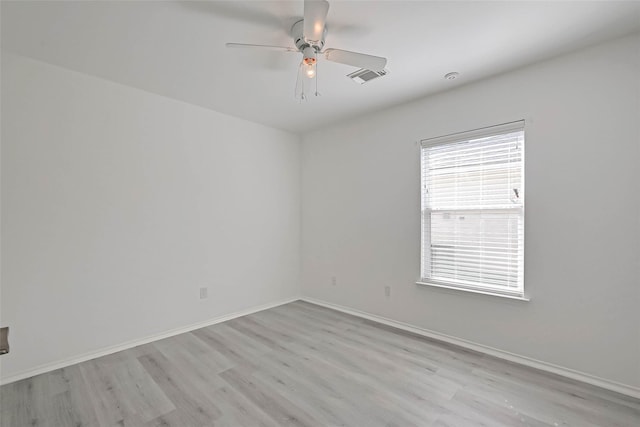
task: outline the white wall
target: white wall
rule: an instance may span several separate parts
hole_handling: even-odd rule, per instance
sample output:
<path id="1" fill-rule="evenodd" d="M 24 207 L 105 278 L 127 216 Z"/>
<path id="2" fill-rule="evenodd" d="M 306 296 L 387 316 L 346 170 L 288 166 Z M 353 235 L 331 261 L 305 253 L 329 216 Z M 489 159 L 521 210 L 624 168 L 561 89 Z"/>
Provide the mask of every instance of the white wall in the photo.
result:
<path id="1" fill-rule="evenodd" d="M 2 58 L 2 289 L 1 324 L 11 326 L 11 353 L 3 357 L 3 379 L 43 365 L 262 304 L 283 300 L 298 295 L 300 232 L 299 138 L 295 135 L 7 53 Z M 200 286 L 209 286 L 209 299 L 199 300 Z"/>
<path id="2" fill-rule="evenodd" d="M 303 295 L 345 306 L 635 387 L 640 385 L 640 37 L 634 36 L 592 48 L 312 133 L 303 139 Z M 416 285 L 419 274 L 420 221 L 419 154 L 416 140 L 522 119 L 526 119 L 526 226 L 525 287 L 532 300 L 528 303 Z M 392 295 L 386 299 L 383 288 L 391 285 Z M 337 286 L 331 286 L 331 276 L 337 276 Z"/>
<path id="3" fill-rule="evenodd" d="M 640 117 L 640 39 L 636 35 L 319 131 L 305 137 L 302 152 L 302 274 L 304 295 L 354 308 L 640 388 Z M 298 293 L 300 238 L 300 155 L 297 136 L 8 53 L 2 53 L 2 275 L 0 323 L 11 326 L 12 353 L 2 357 L 2 379 L 82 354 L 261 304 L 293 297 Z M 526 175 L 526 288 L 533 301 L 526 303 L 414 285 L 419 273 L 419 161 L 416 140 L 523 118 L 527 120 Z M 209 286 L 209 299 L 198 300 L 198 287 Z M 392 296 L 386 299 L 382 288 L 392 286 Z"/>

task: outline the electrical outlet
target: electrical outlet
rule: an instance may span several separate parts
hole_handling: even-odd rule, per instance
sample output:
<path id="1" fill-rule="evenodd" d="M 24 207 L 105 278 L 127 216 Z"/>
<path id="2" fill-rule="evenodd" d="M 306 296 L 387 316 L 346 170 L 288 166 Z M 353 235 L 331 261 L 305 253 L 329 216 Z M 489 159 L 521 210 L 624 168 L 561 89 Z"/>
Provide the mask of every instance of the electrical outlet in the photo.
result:
<path id="1" fill-rule="evenodd" d="M 337 278 L 336 276 L 332 276 L 331 278 L 331 282 L 332 286 L 336 286 L 337 284 Z"/>
<path id="2" fill-rule="evenodd" d="M 389 286 L 385 286 L 384 291 L 385 291 L 385 295 L 386 297 L 390 297 L 391 291 L 391 287 Z"/>
<path id="3" fill-rule="evenodd" d="M 206 299 L 208 296 L 208 288 L 206 287 L 201 287 L 200 290 L 200 299 Z"/>

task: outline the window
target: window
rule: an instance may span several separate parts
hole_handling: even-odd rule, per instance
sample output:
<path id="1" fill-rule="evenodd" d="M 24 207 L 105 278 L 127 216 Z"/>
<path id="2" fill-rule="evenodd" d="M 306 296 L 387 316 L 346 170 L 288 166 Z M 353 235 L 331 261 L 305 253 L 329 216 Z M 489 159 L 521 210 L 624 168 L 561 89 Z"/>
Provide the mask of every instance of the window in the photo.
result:
<path id="1" fill-rule="evenodd" d="M 524 258 L 524 122 L 520 121 L 503 125 L 421 141 L 422 181 L 422 248 L 421 283 L 520 298 L 524 298 L 523 270 Z"/>

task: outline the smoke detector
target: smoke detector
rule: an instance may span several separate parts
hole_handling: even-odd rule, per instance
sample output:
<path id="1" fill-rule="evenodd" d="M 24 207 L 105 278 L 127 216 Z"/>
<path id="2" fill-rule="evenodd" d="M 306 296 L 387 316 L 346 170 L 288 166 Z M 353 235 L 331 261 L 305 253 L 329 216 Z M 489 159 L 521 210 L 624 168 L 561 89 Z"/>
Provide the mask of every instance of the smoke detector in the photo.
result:
<path id="1" fill-rule="evenodd" d="M 374 71 L 366 69 L 360 69 L 347 75 L 347 76 L 357 83 L 362 84 L 377 78 L 384 76 L 388 74 L 388 70 L 384 69 L 379 71 Z"/>
<path id="2" fill-rule="evenodd" d="M 444 77 L 447 80 L 454 80 L 459 77 L 460 74 L 457 72 L 452 72 L 445 74 Z"/>

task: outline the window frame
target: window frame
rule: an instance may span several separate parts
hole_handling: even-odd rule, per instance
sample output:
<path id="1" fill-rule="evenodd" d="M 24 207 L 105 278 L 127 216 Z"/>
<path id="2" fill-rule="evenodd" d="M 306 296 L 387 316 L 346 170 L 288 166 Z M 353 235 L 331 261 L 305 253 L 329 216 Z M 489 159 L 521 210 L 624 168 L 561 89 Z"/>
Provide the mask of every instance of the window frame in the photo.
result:
<path id="1" fill-rule="evenodd" d="M 517 290 L 513 291 L 499 287 L 466 285 L 449 281 L 424 277 L 426 257 L 425 250 L 425 227 L 431 227 L 431 221 L 425 221 L 425 212 L 433 212 L 425 207 L 425 180 L 424 149 L 430 147 L 449 144 L 454 144 L 481 138 L 500 135 L 518 131 L 522 131 L 524 136 L 521 157 L 520 169 L 521 173 L 521 193 L 525 195 L 525 153 L 526 141 L 524 120 L 517 121 L 465 131 L 427 139 L 419 140 L 420 166 L 420 219 L 421 223 L 420 244 L 420 278 L 416 283 L 420 285 L 424 285 L 453 290 L 526 301 L 530 300 L 529 296 L 525 294 L 524 271 L 525 235 L 524 231 L 525 223 L 525 208 L 526 202 L 524 197 L 521 206 L 510 208 L 496 208 L 499 212 L 512 211 L 518 211 L 521 218 L 523 228 L 521 254 L 522 258 L 521 285 Z M 475 212 L 492 210 L 489 208 L 482 209 L 467 209 Z"/>

